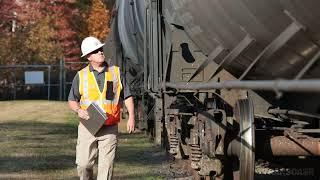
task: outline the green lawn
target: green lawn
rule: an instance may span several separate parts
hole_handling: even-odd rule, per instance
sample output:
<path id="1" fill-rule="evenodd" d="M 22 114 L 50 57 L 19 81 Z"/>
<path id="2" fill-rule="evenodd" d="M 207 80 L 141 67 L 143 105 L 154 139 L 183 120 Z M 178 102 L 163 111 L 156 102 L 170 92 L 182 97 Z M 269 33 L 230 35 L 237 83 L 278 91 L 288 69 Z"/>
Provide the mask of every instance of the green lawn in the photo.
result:
<path id="1" fill-rule="evenodd" d="M 0 179 L 77 179 L 75 160 L 75 149 L 77 133 L 77 117 L 69 110 L 66 102 L 50 101 L 0 101 L 0 105 L 3 109 L 0 113 Z M 155 147 L 144 134 L 125 134 L 123 129 L 120 129 L 119 141 L 114 172 L 114 179 L 162 179 L 166 175 L 161 174 L 166 164 L 166 156 L 162 149 Z M 125 127 L 124 122 L 118 127 Z"/>

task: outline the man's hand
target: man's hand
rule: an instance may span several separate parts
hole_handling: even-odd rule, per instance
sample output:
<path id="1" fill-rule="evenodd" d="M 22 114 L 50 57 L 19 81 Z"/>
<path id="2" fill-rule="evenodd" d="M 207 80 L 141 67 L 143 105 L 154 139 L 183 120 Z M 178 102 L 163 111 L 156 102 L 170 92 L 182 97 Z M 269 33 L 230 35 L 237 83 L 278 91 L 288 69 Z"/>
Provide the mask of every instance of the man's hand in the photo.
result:
<path id="1" fill-rule="evenodd" d="M 79 118 L 86 120 L 90 119 L 89 118 L 88 112 L 86 110 L 82 109 L 81 108 L 78 101 L 69 100 L 68 103 L 69 106 L 71 110 L 72 110 L 77 114 Z"/>
<path id="2" fill-rule="evenodd" d="M 133 133 L 135 129 L 135 123 L 134 118 L 130 118 L 130 116 L 127 123 L 127 129 L 128 133 Z"/>
<path id="3" fill-rule="evenodd" d="M 78 109 L 77 111 L 78 117 L 82 119 L 87 120 L 89 119 L 89 115 L 87 111 L 82 109 Z"/>
<path id="4" fill-rule="evenodd" d="M 126 99 L 125 100 L 125 104 L 128 110 L 129 116 L 129 118 L 127 124 L 127 131 L 130 133 L 134 132 L 135 125 L 135 121 L 134 106 L 133 98 L 132 96 Z"/>

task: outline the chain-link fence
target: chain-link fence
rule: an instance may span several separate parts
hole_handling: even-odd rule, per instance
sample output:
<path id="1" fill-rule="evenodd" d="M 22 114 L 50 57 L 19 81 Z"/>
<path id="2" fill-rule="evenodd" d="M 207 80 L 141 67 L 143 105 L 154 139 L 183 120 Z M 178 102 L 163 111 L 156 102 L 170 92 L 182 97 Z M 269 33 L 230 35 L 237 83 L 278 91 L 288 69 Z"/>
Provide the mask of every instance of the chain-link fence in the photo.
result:
<path id="1" fill-rule="evenodd" d="M 66 100 L 70 89 L 73 78 L 77 72 L 79 70 L 87 64 L 87 62 L 64 62 L 62 59 L 59 64 L 49 65 L 0 65 L 0 100 L 8 100 L 31 99 L 37 99 L 60 100 Z"/>

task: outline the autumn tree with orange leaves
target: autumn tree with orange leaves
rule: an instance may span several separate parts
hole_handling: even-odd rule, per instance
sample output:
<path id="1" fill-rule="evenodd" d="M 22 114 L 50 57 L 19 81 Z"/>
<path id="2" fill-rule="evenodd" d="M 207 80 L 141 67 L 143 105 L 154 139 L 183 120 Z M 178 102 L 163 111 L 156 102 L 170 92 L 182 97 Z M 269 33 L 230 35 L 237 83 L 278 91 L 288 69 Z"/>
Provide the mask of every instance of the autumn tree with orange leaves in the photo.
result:
<path id="1" fill-rule="evenodd" d="M 101 40 L 105 39 L 109 31 L 110 15 L 108 7 L 104 4 L 103 0 L 43 0 L 39 1 L 31 0 L 0 0 L 0 64 L 55 64 L 62 58 L 69 62 L 80 61 L 80 48 L 81 40 L 87 36 L 95 36 Z"/>
<path id="2" fill-rule="evenodd" d="M 2 32 L 0 36 L 0 64 L 55 64 L 63 58 L 67 61 L 80 61 L 80 49 L 78 32 L 83 30 L 77 29 L 78 27 L 78 19 L 81 19 L 80 13 L 74 0 L 45 0 L 41 1 L 27 0 L 21 0 L 17 1 L 9 0 L 0 0 L 0 7 L 1 11 L 0 16 L 0 31 Z"/>
<path id="3" fill-rule="evenodd" d="M 109 24 L 110 22 L 110 11 L 108 7 L 103 2 L 103 0 L 92 0 L 92 5 L 89 11 L 89 15 L 85 15 L 87 24 L 88 31 L 88 35 L 96 37 L 101 40 L 104 40 L 108 34 L 110 30 Z"/>

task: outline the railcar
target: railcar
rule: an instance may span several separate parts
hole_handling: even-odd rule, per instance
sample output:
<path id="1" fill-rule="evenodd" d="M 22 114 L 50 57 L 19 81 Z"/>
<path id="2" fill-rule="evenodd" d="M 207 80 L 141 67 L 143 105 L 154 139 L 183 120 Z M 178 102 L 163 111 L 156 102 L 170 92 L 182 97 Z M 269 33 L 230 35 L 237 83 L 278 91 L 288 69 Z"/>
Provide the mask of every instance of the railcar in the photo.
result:
<path id="1" fill-rule="evenodd" d="M 194 170 L 203 177 L 226 179 L 254 179 L 256 157 L 316 157 L 320 155 L 319 133 L 320 89 L 320 65 L 318 61 L 320 54 L 320 0 L 203 0 L 199 1 L 185 0 L 118 0 L 115 4 L 112 30 L 106 41 L 107 45 L 105 51 L 110 62 L 121 65 L 141 104 L 138 121 L 138 127 L 151 130 L 157 144 L 165 145 L 170 153 L 176 158 L 187 159 Z"/>

